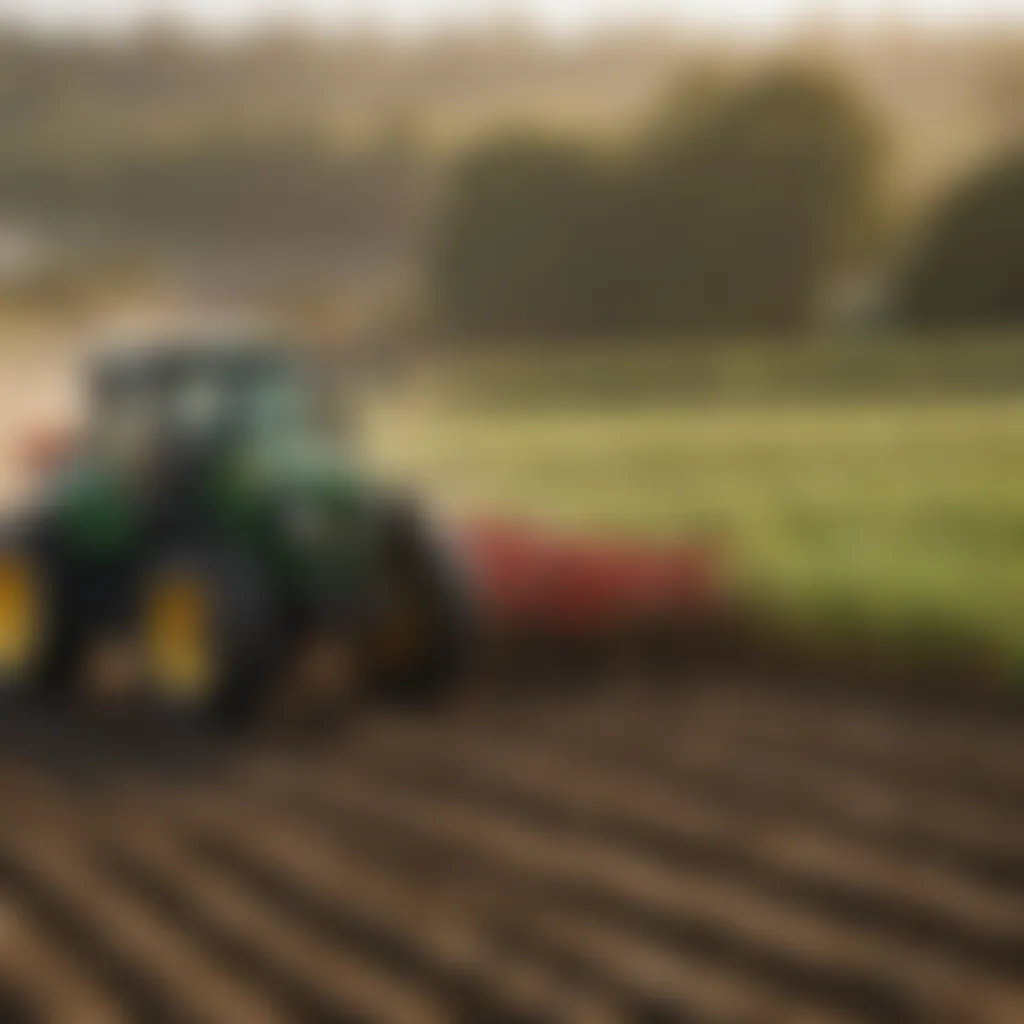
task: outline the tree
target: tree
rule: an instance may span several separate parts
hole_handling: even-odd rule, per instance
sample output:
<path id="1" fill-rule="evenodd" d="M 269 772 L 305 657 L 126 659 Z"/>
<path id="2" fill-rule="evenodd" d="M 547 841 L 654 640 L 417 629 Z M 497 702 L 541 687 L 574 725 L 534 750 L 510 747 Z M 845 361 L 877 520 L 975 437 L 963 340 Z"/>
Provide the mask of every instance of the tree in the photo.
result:
<path id="1" fill-rule="evenodd" d="M 434 247 L 432 266 L 435 294 L 447 317 L 459 327 L 482 332 L 550 331 L 571 332 L 595 328 L 594 272 L 607 244 L 601 236 L 602 207 L 611 197 L 608 178 L 598 156 L 580 143 L 536 134 L 518 134 L 492 140 L 471 154 L 456 172 Z"/>
<path id="2" fill-rule="evenodd" d="M 923 235 L 922 244 L 897 290 L 895 304 L 897 317 L 911 324 L 926 326 L 955 326 L 1024 323 L 1024 153 L 1017 152 L 1007 155 L 958 186 L 940 206 Z"/>
<path id="3" fill-rule="evenodd" d="M 712 95 L 706 110 L 697 114 L 683 103 L 669 104 L 644 143 L 636 189 L 640 204 L 635 223 L 641 242 L 637 247 L 650 267 L 648 313 L 652 325 L 670 328 L 793 328 L 808 325 L 820 312 L 832 285 L 866 248 L 876 216 L 880 141 L 872 120 L 842 85 L 830 77 L 801 69 L 782 69 L 731 93 Z"/>

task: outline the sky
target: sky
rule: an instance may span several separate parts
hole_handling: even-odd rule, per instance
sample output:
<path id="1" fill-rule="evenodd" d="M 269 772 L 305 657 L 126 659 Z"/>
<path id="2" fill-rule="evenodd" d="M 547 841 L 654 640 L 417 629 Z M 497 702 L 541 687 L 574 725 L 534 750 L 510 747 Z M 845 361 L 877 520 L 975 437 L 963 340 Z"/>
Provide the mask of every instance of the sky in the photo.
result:
<path id="1" fill-rule="evenodd" d="M 156 17 L 170 17 L 220 32 L 242 30 L 264 21 L 307 21 L 326 26 L 379 25 L 414 34 L 455 26 L 471 26 L 497 19 L 533 22 L 555 34 L 571 36 L 617 24 L 666 21 L 753 34 L 777 31 L 807 19 L 828 19 L 843 24 L 868 24 L 885 18 L 943 27 L 965 22 L 1014 20 L 1024 25 L 1024 0 L 0 0 L 0 16 L 58 29 L 65 27 L 116 30 Z"/>

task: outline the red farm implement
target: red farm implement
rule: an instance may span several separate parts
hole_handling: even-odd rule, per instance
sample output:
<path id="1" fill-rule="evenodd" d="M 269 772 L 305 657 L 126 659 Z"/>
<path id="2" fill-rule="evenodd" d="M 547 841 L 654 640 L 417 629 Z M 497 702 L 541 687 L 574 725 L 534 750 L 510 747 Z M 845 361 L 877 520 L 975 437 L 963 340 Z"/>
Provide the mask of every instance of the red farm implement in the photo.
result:
<path id="1" fill-rule="evenodd" d="M 522 651 L 606 658 L 623 654 L 646 659 L 681 657 L 705 647 L 726 612 L 728 591 L 720 553 L 710 545 L 698 543 L 654 544 L 575 537 L 542 528 L 500 521 L 479 521 L 463 526 L 460 537 L 475 579 L 484 630 L 493 646 L 505 653 Z"/>

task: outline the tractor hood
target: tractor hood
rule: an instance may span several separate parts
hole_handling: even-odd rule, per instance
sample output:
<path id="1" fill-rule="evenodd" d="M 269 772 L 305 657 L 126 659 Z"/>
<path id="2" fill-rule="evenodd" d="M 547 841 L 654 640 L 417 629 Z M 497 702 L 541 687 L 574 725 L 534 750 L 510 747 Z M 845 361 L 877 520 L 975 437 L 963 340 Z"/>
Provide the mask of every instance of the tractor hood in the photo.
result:
<path id="1" fill-rule="evenodd" d="M 340 456 L 334 448 L 319 444 L 282 442 L 284 443 L 254 445 L 227 459 L 216 483 L 221 498 L 231 507 L 243 508 L 264 503 L 297 502 L 321 504 L 338 512 L 357 512 L 368 502 L 370 489 L 361 472 L 350 458 Z"/>
<path id="2" fill-rule="evenodd" d="M 250 552 L 264 571 L 297 600 L 328 608 L 360 600 L 372 583 L 372 571 L 378 546 L 378 509 L 380 493 L 354 463 L 332 447 L 305 440 L 301 443 L 255 444 L 226 451 L 199 476 L 176 484 L 148 489 L 100 458 L 83 459 L 51 481 L 42 496 L 41 512 L 53 523 L 69 548 L 89 564 L 102 565 L 155 557 L 168 545 L 210 540 Z"/>
<path id="3" fill-rule="evenodd" d="M 226 533 L 244 539 L 267 559 L 270 565 L 289 577 L 318 586 L 349 582 L 362 576 L 371 559 L 375 543 L 375 491 L 354 463 L 326 445 L 280 444 L 255 446 L 239 453 L 225 464 L 214 483 L 212 515 Z"/>

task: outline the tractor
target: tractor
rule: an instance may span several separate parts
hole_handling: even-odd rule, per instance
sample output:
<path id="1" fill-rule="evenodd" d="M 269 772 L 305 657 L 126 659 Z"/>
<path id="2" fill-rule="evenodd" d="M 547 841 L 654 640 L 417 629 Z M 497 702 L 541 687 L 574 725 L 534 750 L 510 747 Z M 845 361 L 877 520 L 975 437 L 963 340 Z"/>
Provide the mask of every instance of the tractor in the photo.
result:
<path id="1" fill-rule="evenodd" d="M 436 703 L 450 691 L 465 664 L 472 634 L 470 584 L 453 546 L 411 498 L 394 494 L 363 471 L 341 427 L 332 376 L 294 356 L 290 347 L 250 338 L 227 341 L 201 337 L 154 343 L 100 356 L 89 370 L 86 425 L 65 458 L 43 475 L 28 506 L 11 518 L 0 535 L 0 685 L 6 698 L 65 705 L 102 696 L 232 727 L 270 716 L 305 715 L 317 721 L 371 693 L 419 704 Z"/>

